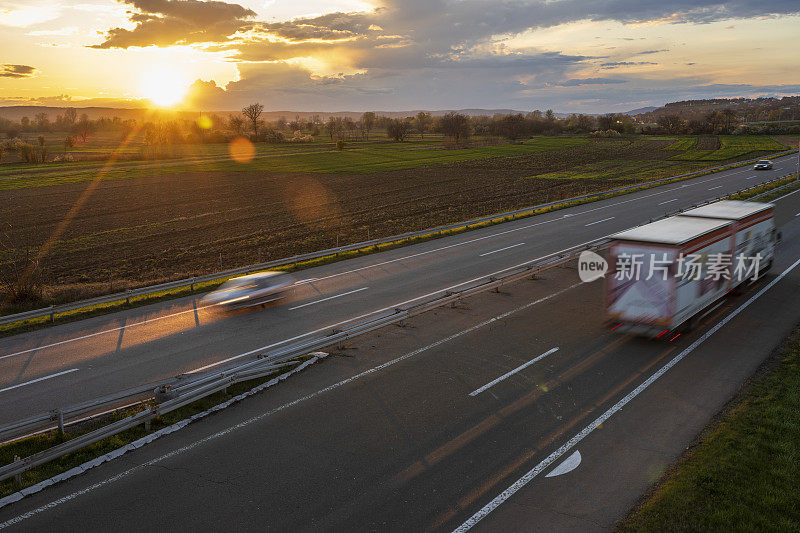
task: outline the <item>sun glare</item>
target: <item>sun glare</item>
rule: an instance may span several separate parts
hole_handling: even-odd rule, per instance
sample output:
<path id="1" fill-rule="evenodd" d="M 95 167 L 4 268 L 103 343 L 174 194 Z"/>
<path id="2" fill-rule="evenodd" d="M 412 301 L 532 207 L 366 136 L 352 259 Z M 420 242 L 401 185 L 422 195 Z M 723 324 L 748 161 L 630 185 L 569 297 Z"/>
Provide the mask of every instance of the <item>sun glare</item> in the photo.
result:
<path id="1" fill-rule="evenodd" d="M 162 107 L 169 107 L 180 103 L 188 89 L 186 81 L 178 72 L 165 68 L 151 69 L 143 75 L 141 81 L 141 87 L 142 95 L 150 100 L 156 105 Z"/>

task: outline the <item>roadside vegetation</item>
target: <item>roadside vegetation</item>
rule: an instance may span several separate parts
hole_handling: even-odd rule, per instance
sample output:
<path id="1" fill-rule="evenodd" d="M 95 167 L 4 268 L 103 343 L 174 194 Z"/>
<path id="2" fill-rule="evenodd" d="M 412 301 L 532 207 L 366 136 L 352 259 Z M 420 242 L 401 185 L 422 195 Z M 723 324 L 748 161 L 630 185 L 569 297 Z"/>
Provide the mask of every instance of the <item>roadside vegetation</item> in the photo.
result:
<path id="1" fill-rule="evenodd" d="M 657 485 L 653 492 L 618 527 L 618 531 L 796 531 L 800 528 L 800 439 L 800 331 L 796 333 L 786 349 L 777 360 L 736 399 L 679 462 Z"/>

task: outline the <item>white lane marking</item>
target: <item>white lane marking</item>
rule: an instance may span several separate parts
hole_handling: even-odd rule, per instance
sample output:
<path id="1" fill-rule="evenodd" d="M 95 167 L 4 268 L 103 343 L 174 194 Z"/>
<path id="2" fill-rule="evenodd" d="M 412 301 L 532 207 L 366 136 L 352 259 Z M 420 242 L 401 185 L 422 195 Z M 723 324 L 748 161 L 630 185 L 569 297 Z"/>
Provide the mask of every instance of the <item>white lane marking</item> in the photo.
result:
<path id="1" fill-rule="evenodd" d="M 479 522 L 526 485 L 539 474 L 620 410 L 643 391 L 730 321 L 797 267 L 800 263 L 799 258 L 772 281 L 730 314 L 723 319 L 638 386 L 551 454 L 475 513 L 459 527 L 455 529 L 453 533 L 464 533 L 473 527 Z"/>
<path id="2" fill-rule="evenodd" d="M 363 287 L 358 289 L 352 290 L 347 292 L 332 296 L 295 306 L 289 308 L 289 310 L 293 310 L 302 308 L 313 305 L 345 296 L 351 294 L 366 290 L 369 288 L 367 287 Z"/>
<path id="3" fill-rule="evenodd" d="M 421 299 L 452 290 L 465 285 L 521 267 L 542 259 L 556 255 L 565 250 L 581 246 L 595 241 L 597 239 L 593 239 L 550 254 L 549 254 L 509 267 L 504 268 L 489 274 L 464 281 L 454 285 L 425 294 L 416 297 L 402 302 L 397 303 L 354 317 L 307 332 L 302 334 L 251 350 L 247 352 L 218 361 L 187 372 L 188 373 L 195 373 L 275 347 L 305 337 L 341 326 L 350 322 L 358 320 L 381 312 L 395 309 L 414 302 Z"/>
<path id="4" fill-rule="evenodd" d="M 577 283 L 566 288 L 523 305 L 515 309 L 506 312 L 394 359 L 328 386 L 234 425 L 144 463 L 138 465 L 104 480 L 72 493 L 4 522 L 0 523 L 0 530 L 19 523 L 38 514 L 56 507 L 94 490 L 122 479 L 137 471 L 156 464 L 191 450 L 205 443 L 216 439 L 294 406 L 341 387 L 451 341 L 519 312 L 556 297 L 572 289 L 582 285 L 582 283 Z"/>
<path id="5" fill-rule="evenodd" d="M 662 205 L 673 202 L 678 200 L 678 198 L 674 198 L 674 199 L 669 200 L 658 203 L 658 205 Z"/>
<path id="6" fill-rule="evenodd" d="M 769 202 L 775 202 L 783 199 L 787 197 L 797 193 L 800 192 L 800 189 L 796 189 L 798 190 L 793 191 L 775 199 L 774 199 Z"/>
<path id="7" fill-rule="evenodd" d="M 541 360 L 547 356 L 559 350 L 559 347 L 555 347 L 525 363 L 490 382 L 470 393 L 469 396 L 475 396 L 488 389 L 494 385 L 517 373 L 531 365 Z"/>
<path id="8" fill-rule="evenodd" d="M 712 187 L 707 190 L 712 190 L 724 187 L 721 185 L 713 187 Z"/>
<path id="9" fill-rule="evenodd" d="M 32 348 L 0 356 L 0 360 L 20 355 L 65 344 L 71 342 L 82 340 L 100 335 L 138 326 L 188 313 L 193 313 L 197 311 L 218 305 L 217 303 L 190 309 L 137 322 L 114 328 L 60 341 L 53 343 Z"/>
<path id="10" fill-rule="evenodd" d="M 584 225 L 587 227 L 590 226 L 604 222 L 609 221 L 615 218 L 616 217 L 609 217 L 607 218 L 593 222 Z"/>
<path id="11" fill-rule="evenodd" d="M 598 207 L 552 219 L 515 228 L 426 251 L 412 254 L 398 258 L 316 278 L 309 278 L 315 281 L 321 281 L 405 260 L 499 236 L 558 221 L 563 218 L 585 214 L 657 196 L 684 188 L 679 187 L 644 195 L 599 207 Z M 195 311 L 194 308 L 127 325 L 69 339 L 41 346 L 6 355 L 0 357 L 2 359 L 49 348 L 107 333 L 112 333 L 128 327 L 132 327 Z M 723 174 L 703 180 L 695 181 L 699 178 L 689 178 L 693 181 L 686 186 L 698 185 L 729 177 L 732 175 L 747 172 L 747 170 L 735 171 L 724 171 L 718 171 Z M 213 305 L 200 307 L 195 310 L 202 310 Z M 301 337 L 296 337 L 283 342 L 294 340 Z M 794 195 L 794 191 L 784 196 Z M 782 196 L 773 202 L 782 199 Z"/>
<path id="12" fill-rule="evenodd" d="M 479 255 L 481 257 L 489 255 L 503 251 L 517 247 L 525 244 L 524 242 L 512 245 L 499 249 L 484 253 Z"/>
<path id="13" fill-rule="evenodd" d="M 56 373 L 51 375 L 45 376 L 22 383 L 0 389 L 0 393 L 11 390 L 15 389 L 35 383 L 50 379 L 56 377 L 78 371 L 80 369 L 75 368 Z"/>
<path id="14" fill-rule="evenodd" d="M 750 176 L 752 177 L 747 177 L 746 180 L 749 180 L 757 178 L 759 176 Z"/>
<path id="15" fill-rule="evenodd" d="M 554 477 L 565 474 L 575 469 L 580 465 L 582 458 L 580 453 L 577 449 L 575 452 L 568 457 L 560 464 L 544 477 Z"/>

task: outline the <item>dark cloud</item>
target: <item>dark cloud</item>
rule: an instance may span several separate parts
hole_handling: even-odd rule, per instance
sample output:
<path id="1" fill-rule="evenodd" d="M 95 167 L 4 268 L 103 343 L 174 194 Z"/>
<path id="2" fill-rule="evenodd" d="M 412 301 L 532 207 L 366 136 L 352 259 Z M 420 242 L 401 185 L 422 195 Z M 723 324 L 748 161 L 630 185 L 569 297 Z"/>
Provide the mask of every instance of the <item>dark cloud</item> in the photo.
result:
<path id="1" fill-rule="evenodd" d="M 237 31 L 245 28 L 248 24 L 247 19 L 254 17 L 256 13 L 239 5 L 218 1 L 182 0 L 124 0 L 124 3 L 136 8 L 139 12 L 130 12 L 129 19 L 137 24 L 132 30 L 121 28 L 113 28 L 107 32 L 105 41 L 92 47 L 101 49 L 156 45 L 161 46 L 222 41 Z"/>
<path id="2" fill-rule="evenodd" d="M 659 53 L 663 52 L 667 52 L 670 50 L 668 49 L 659 49 L 655 50 L 648 50 L 635 53 L 635 55 L 647 55 Z"/>
<path id="3" fill-rule="evenodd" d="M 35 76 L 36 68 L 28 65 L 10 64 L 4 64 L 0 70 L 0 77 L 13 78 L 29 78 Z"/>

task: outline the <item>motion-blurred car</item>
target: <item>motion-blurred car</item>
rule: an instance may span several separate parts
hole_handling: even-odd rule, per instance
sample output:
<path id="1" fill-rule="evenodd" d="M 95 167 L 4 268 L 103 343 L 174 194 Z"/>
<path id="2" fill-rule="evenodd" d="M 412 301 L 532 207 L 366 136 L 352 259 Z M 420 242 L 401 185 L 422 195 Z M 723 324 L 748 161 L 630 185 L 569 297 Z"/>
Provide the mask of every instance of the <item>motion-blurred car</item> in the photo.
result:
<path id="1" fill-rule="evenodd" d="M 771 170 L 773 167 L 772 162 L 769 160 L 760 160 L 753 166 L 754 170 Z"/>
<path id="2" fill-rule="evenodd" d="M 203 305 L 218 305 L 227 310 L 237 309 L 270 303 L 282 299 L 295 281 L 291 275 L 281 272 L 262 272 L 231 279 L 224 283 L 216 290 L 208 294 L 202 299 Z"/>

